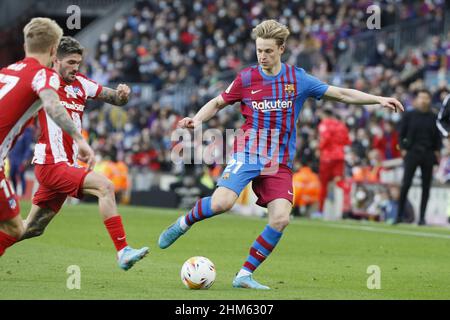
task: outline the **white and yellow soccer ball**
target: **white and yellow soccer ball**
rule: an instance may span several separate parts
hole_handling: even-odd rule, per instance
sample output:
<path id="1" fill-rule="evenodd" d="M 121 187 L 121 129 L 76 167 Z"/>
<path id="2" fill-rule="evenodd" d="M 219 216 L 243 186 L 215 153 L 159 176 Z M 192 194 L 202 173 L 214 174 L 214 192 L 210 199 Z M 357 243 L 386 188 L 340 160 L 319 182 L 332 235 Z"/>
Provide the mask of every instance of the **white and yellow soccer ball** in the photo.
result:
<path id="1" fill-rule="evenodd" d="M 185 286 L 190 289 L 207 289 L 211 287 L 215 280 L 216 276 L 216 270 L 214 265 L 208 258 L 200 256 L 196 256 L 188 259 L 183 265 L 181 269 L 181 279 Z"/>

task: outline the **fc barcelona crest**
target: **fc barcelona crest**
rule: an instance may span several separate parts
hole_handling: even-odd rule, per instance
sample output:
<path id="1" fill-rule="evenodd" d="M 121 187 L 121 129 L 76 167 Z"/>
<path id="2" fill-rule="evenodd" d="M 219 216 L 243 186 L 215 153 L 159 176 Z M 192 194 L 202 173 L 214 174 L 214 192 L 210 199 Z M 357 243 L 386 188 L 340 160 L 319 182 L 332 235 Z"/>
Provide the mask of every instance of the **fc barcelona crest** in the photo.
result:
<path id="1" fill-rule="evenodd" d="M 293 84 L 285 84 L 285 93 L 288 94 L 294 94 L 295 92 L 295 85 Z"/>

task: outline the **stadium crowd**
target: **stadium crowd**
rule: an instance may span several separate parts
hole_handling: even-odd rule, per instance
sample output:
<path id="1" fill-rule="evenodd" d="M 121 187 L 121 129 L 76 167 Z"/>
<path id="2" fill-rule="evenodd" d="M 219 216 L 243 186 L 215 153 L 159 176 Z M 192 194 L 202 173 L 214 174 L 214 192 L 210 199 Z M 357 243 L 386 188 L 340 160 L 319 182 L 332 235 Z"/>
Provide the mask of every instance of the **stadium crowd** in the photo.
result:
<path id="1" fill-rule="evenodd" d="M 170 154 L 173 143 L 170 138 L 178 120 L 185 116 L 192 115 L 206 102 L 227 86 L 237 71 L 255 62 L 254 41 L 250 39 L 251 29 L 263 19 L 274 18 L 289 26 L 292 34 L 287 44 L 285 62 L 303 67 L 317 77 L 329 83 L 350 87 L 377 95 L 397 97 L 409 110 L 413 106 L 415 90 L 425 87 L 425 73 L 429 71 L 437 73 L 438 83 L 432 90 L 434 107 L 438 108 L 444 95 L 449 92 L 445 76 L 450 67 L 450 33 L 445 37 L 433 36 L 420 46 L 398 52 L 388 43 L 380 42 L 373 46 L 370 56 L 363 64 L 352 63 L 351 70 L 341 70 L 337 59 L 348 50 L 349 38 L 367 31 L 367 7 L 373 2 L 364 0 L 352 1 L 304 1 L 294 0 L 290 2 L 237 0 L 223 1 L 196 0 L 191 4 L 176 1 L 138 1 L 131 13 L 118 20 L 111 32 L 102 34 L 95 54 L 87 57 L 82 71 L 101 84 L 124 82 L 149 84 L 162 96 L 183 84 L 192 89 L 183 109 L 174 108 L 168 99 L 145 101 L 139 86 L 134 85 L 130 102 L 122 108 L 92 103 L 83 124 L 93 146 L 103 158 L 121 161 L 134 168 L 147 168 L 153 171 L 178 173 L 184 169 L 173 164 Z M 381 161 L 399 158 L 397 125 L 402 114 L 386 112 L 375 108 L 347 106 L 332 102 L 306 101 L 298 124 L 297 159 L 296 169 L 303 163 L 307 163 L 314 172 L 318 171 L 318 125 L 322 108 L 332 109 L 336 116 L 344 121 L 349 129 L 351 144 L 346 150 L 346 175 L 362 181 L 378 181 Z M 419 2 L 400 2 L 382 1 L 382 27 L 419 18 L 442 22 L 444 15 L 444 0 L 432 0 Z M 218 117 L 210 121 L 205 127 L 224 129 L 239 127 L 243 120 L 232 107 L 220 112 Z M 199 168 L 199 174 L 204 174 L 204 168 Z M 214 178 L 219 175 L 215 169 Z"/>
<path id="2" fill-rule="evenodd" d="M 116 82 L 143 82 L 165 92 L 172 84 L 195 83 L 197 90 L 191 93 L 188 105 L 184 110 L 175 110 L 164 100 L 150 102 L 140 98 L 139 86 L 133 87 L 133 97 L 127 107 L 121 109 L 110 106 L 92 109 L 85 121 L 85 129 L 90 132 L 95 147 L 107 153 L 118 151 L 121 158 L 131 165 L 147 166 L 153 170 L 169 171 L 173 169 L 170 159 L 170 136 L 179 118 L 195 112 L 229 82 L 219 80 L 218 75 L 231 70 L 233 74 L 241 68 L 254 62 L 254 42 L 249 39 L 253 25 L 265 18 L 278 17 L 289 26 L 293 35 L 289 40 L 286 61 L 303 67 L 321 79 L 374 94 L 398 97 L 409 109 L 413 102 L 413 94 L 416 89 L 424 87 L 424 72 L 450 69 L 450 33 L 447 39 L 433 38 L 427 47 L 416 48 L 400 53 L 380 42 L 366 65 L 353 66 L 352 78 L 342 78 L 336 59 L 346 39 L 367 29 L 365 10 L 370 1 L 351 2 L 323 1 L 293 1 L 284 6 L 272 1 L 257 3 L 250 1 L 196 1 L 189 7 L 180 1 L 139 1 L 131 14 L 118 21 L 111 33 L 102 35 L 94 58 L 86 60 L 85 71 L 95 80 L 101 83 Z M 298 155 L 317 169 L 317 124 L 320 119 L 320 108 L 331 108 L 349 127 L 352 144 L 347 155 L 348 169 L 360 165 L 373 165 L 378 161 L 398 157 L 396 126 L 402 115 L 356 106 L 346 106 L 328 102 L 320 105 L 309 100 L 305 105 L 299 124 Z M 382 26 L 422 16 L 437 19 L 443 15 L 443 1 L 428 1 L 421 4 L 383 4 Z M 230 108 L 208 124 L 209 127 L 234 128 L 242 119 Z M 447 90 L 446 83 L 435 88 L 433 101 L 436 108 Z M 301 60 L 302 54 L 312 52 L 319 57 L 309 66 L 304 66 Z"/>

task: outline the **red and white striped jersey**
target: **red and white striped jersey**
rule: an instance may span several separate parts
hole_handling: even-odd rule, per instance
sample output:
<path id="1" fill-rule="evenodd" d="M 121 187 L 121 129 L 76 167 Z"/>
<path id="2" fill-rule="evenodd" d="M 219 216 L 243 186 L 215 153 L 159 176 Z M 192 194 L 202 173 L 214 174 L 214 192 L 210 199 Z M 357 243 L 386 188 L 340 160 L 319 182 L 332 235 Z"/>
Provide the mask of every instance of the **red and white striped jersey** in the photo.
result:
<path id="1" fill-rule="evenodd" d="M 67 162 L 70 164 L 77 164 L 78 147 L 71 136 L 62 130 L 48 115 L 43 109 L 39 113 L 39 122 L 41 129 L 41 134 L 35 146 L 33 163 L 38 164 L 52 164 L 60 162 Z M 59 88 L 58 93 L 62 105 L 67 111 L 73 120 L 80 133 L 82 129 L 82 119 L 86 102 L 90 98 L 96 98 L 102 90 L 102 86 L 78 72 L 75 79 L 71 84 L 67 83 L 61 78 L 61 84 Z"/>
<path id="2" fill-rule="evenodd" d="M 38 60 L 29 57 L 1 69 L 0 70 L 0 168 L 2 168 L 5 159 L 9 151 L 12 147 L 16 139 L 25 127 L 42 106 L 39 97 L 40 90 L 48 89 L 57 90 L 60 85 L 59 76 L 51 69 L 40 64 Z"/>

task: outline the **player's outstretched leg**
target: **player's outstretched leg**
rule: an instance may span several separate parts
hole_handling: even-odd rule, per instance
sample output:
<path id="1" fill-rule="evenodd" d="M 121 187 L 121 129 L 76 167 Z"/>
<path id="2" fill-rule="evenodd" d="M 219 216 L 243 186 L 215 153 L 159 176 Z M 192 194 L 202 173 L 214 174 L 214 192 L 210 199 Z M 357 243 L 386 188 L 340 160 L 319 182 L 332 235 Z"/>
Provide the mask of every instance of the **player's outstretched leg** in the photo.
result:
<path id="1" fill-rule="evenodd" d="M 195 223 L 204 219 L 211 217 L 214 213 L 212 209 L 211 202 L 212 197 L 206 197 L 197 201 L 197 202 L 193 209 L 187 214 L 178 218 L 176 222 L 171 225 L 160 235 L 158 243 L 160 248 L 164 249 L 168 247 L 172 244 L 182 235 Z"/>
<path id="2" fill-rule="evenodd" d="M 0 167 L 0 181 L 7 184 L 5 185 L 0 185 L 0 257 L 4 254 L 5 250 L 18 241 L 21 237 L 24 230 L 22 220 L 19 214 L 20 210 L 19 202 L 17 197 L 14 193 L 8 181 L 5 177 L 2 167 Z"/>
<path id="3" fill-rule="evenodd" d="M 260 289 L 265 290 L 270 289 L 269 287 L 260 284 L 252 278 L 252 274 L 258 267 L 269 255 L 277 244 L 283 233 L 274 229 L 267 224 L 266 227 L 250 248 L 250 253 L 242 268 L 236 276 L 233 282 L 233 287 L 240 288 Z"/>
<path id="4" fill-rule="evenodd" d="M 292 203 L 285 199 L 275 199 L 267 205 L 269 216 L 269 223 L 253 244 L 249 251 L 249 255 L 233 282 L 233 287 L 238 288 L 244 288 L 266 290 L 270 288 L 255 281 L 252 276 L 254 272 L 266 259 L 277 245 L 283 233 L 283 231 L 289 223 L 289 219 Z"/>
<path id="5" fill-rule="evenodd" d="M 236 201 L 238 196 L 234 191 L 225 187 L 218 187 L 211 197 L 207 197 L 200 199 L 189 213 L 177 219 L 177 221 L 168 227 L 160 236 L 158 242 L 160 248 L 165 249 L 174 243 L 179 237 L 187 232 L 191 226 L 195 223 L 227 211 L 230 210 Z"/>
<path id="6" fill-rule="evenodd" d="M 83 192 L 97 196 L 99 200 L 99 210 L 104 220 L 104 224 L 114 244 L 117 251 L 117 260 L 120 268 L 124 270 L 128 270 L 137 262 L 146 256 L 150 250 L 147 246 L 139 249 L 135 249 L 129 246 L 126 240 L 126 236 L 121 217 L 117 212 L 117 208 L 116 204 L 113 183 L 105 177 L 97 173 L 91 172 L 86 177 L 83 184 Z"/>
<path id="7" fill-rule="evenodd" d="M 139 249 L 135 249 L 129 246 L 126 240 L 126 236 L 120 215 L 116 215 L 105 220 L 104 221 L 105 226 L 116 248 L 117 252 L 117 260 L 120 268 L 124 270 L 128 270 L 137 262 L 143 258 L 147 255 L 149 251 L 149 247 L 144 247 Z"/>

